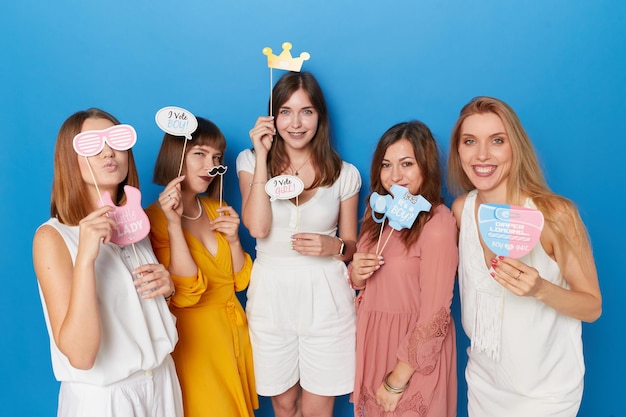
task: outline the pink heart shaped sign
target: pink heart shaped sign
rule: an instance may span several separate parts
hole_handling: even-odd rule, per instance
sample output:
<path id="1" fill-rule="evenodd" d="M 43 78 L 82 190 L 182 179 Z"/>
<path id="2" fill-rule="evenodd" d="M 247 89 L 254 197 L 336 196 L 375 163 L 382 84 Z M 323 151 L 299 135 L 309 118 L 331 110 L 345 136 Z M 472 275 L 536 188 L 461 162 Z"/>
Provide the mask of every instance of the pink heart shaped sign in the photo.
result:
<path id="1" fill-rule="evenodd" d="M 515 259 L 523 257 L 531 251 L 539 241 L 544 224 L 544 218 L 541 212 L 537 210 L 523 207 L 499 204 L 481 204 L 478 209 L 478 225 L 481 236 L 486 245 L 497 255 L 510 257 Z"/>

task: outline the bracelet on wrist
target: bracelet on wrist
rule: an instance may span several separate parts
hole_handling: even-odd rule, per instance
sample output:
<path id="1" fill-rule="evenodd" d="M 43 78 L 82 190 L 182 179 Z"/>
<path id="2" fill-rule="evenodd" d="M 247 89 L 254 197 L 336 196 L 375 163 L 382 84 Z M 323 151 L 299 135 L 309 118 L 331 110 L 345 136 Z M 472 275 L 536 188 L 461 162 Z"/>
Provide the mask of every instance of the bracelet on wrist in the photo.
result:
<path id="1" fill-rule="evenodd" d="M 249 187 L 251 187 L 256 184 L 266 184 L 266 182 L 261 181 L 257 181 L 255 182 L 251 182 L 249 183 Z"/>
<path id="2" fill-rule="evenodd" d="M 170 300 L 175 294 L 175 289 L 176 288 L 172 289 L 172 291 L 168 296 L 164 296 L 164 298 L 166 302 L 170 301 Z"/>
<path id="3" fill-rule="evenodd" d="M 335 256 L 344 256 L 345 254 L 345 243 L 342 239 L 341 237 L 337 236 L 336 237 L 340 242 L 340 248 L 338 254 Z"/>
<path id="4" fill-rule="evenodd" d="M 386 391 L 393 394 L 400 394 L 404 392 L 407 388 L 409 384 L 408 382 L 404 387 L 399 388 L 393 386 L 389 384 L 388 379 L 391 374 L 393 371 L 388 373 L 385 377 L 383 381 L 383 385 Z"/>

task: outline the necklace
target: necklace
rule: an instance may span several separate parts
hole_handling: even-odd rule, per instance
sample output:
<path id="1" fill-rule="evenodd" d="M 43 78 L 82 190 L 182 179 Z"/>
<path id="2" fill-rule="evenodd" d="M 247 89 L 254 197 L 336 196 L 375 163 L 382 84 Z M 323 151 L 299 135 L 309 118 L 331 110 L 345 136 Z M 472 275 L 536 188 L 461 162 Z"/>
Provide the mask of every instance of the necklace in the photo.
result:
<path id="1" fill-rule="evenodd" d="M 297 176 L 299 175 L 299 171 L 310 161 L 311 157 L 310 155 L 301 166 L 300 164 L 300 167 L 294 170 L 294 175 Z M 290 165 L 291 167 L 291 164 Z"/>
<path id="2" fill-rule="evenodd" d="M 192 217 L 181 214 L 182 217 L 192 221 L 200 218 L 203 212 L 202 206 L 198 197 L 196 195 L 196 199 L 198 207 L 198 213 L 196 216 Z"/>

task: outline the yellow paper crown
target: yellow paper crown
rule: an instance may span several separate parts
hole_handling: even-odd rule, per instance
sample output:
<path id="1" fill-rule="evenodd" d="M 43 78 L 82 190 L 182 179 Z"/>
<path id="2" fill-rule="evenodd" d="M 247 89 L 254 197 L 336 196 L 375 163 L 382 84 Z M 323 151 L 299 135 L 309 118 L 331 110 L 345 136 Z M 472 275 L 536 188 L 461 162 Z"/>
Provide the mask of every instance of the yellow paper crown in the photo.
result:
<path id="1" fill-rule="evenodd" d="M 272 53 L 272 49 L 268 47 L 265 47 L 262 52 L 268 57 L 268 67 L 271 68 L 300 72 L 303 62 L 311 57 L 308 52 L 302 52 L 298 58 L 293 58 L 290 52 L 292 44 L 288 42 L 284 42 L 282 45 L 283 50 L 280 55 L 277 56 Z"/>

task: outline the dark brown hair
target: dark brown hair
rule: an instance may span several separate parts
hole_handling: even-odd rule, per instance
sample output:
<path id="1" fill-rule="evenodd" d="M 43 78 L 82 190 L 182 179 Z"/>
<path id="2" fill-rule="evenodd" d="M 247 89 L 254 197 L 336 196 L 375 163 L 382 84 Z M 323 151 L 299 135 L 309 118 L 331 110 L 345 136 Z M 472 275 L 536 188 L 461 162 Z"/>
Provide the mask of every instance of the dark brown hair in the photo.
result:
<path id="1" fill-rule="evenodd" d="M 401 140 L 406 140 L 410 143 L 423 178 L 419 193 L 432 204 L 431 212 L 422 212 L 411 228 L 400 231 L 404 244 L 407 249 L 418 239 L 426 223 L 432 216 L 435 207 L 443 203 L 440 163 L 438 146 L 430 130 L 424 123 L 415 120 L 396 124 L 387 130 L 382 136 L 378 143 L 373 156 L 370 173 L 371 191 L 383 195 L 390 193 L 382 186 L 380 175 L 385 154 L 389 147 Z M 361 235 L 366 236 L 370 244 L 377 241 L 381 225 L 373 220 L 371 209 L 368 204 L 362 223 Z"/>
<path id="2" fill-rule="evenodd" d="M 194 146 L 199 146 L 204 145 L 213 147 L 223 153 L 226 148 L 226 140 L 219 128 L 214 123 L 207 119 L 200 117 L 196 117 L 198 123 L 198 127 L 192 134 L 192 139 L 185 144 L 185 137 L 172 135 L 168 133 L 164 135 L 159 153 L 156 160 L 153 175 L 153 182 L 157 184 L 165 186 L 172 180 L 178 176 L 182 157 L 183 148 L 185 148 L 185 157 Z M 219 190 L 219 181 L 212 181 L 209 186 L 206 193 L 212 197 L 216 197 Z M 220 162 L 223 163 L 223 154 Z"/>

